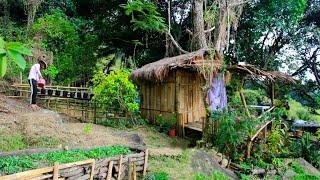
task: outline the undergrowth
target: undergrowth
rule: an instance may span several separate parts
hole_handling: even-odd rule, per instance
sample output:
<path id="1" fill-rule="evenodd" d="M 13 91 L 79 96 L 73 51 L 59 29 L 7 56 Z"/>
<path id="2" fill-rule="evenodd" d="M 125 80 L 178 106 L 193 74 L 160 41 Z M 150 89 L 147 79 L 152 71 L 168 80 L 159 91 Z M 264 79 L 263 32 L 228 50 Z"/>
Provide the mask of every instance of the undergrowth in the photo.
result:
<path id="1" fill-rule="evenodd" d="M 105 158 L 117 155 L 124 154 L 128 154 L 131 152 L 129 148 L 118 145 L 113 146 L 109 146 L 101 147 L 90 150 L 81 150 L 81 149 L 65 151 L 59 151 L 41 154 L 37 154 L 18 156 L 12 156 L 4 157 L 0 159 L 0 174 L 11 174 L 39 167 L 45 165 L 52 165 L 56 162 L 63 163 L 68 163 L 87 159 L 96 158 Z"/>
<path id="2" fill-rule="evenodd" d="M 194 179 L 197 180 L 226 180 L 231 179 L 222 173 L 218 171 L 214 171 L 210 176 L 207 175 L 202 173 L 198 173 L 196 174 Z"/>
<path id="3" fill-rule="evenodd" d="M 0 151 L 8 151 L 19 150 L 23 149 L 27 147 L 27 145 L 24 141 L 24 137 L 20 134 L 18 134 L 11 136 L 6 135 L 2 134 L 0 136 Z"/>

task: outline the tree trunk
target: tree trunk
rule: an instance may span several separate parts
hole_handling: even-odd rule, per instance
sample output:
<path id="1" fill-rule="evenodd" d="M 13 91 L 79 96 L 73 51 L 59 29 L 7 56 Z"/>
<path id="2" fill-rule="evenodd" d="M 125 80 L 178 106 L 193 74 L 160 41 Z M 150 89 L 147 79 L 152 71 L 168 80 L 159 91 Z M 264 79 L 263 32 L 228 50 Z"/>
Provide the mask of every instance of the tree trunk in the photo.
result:
<path id="1" fill-rule="evenodd" d="M 226 43 L 227 29 L 227 18 L 228 14 L 226 8 L 226 0 L 219 0 L 219 10 L 216 21 L 214 33 L 213 47 L 219 54 L 223 54 L 223 51 L 225 47 L 227 42 Z"/>
<path id="2" fill-rule="evenodd" d="M 3 5 L 4 3 L 3 7 L 4 5 L 3 9 L 4 15 L 4 19 L 6 25 L 8 21 L 10 16 L 10 3 L 9 5 L 8 0 L 4 0 Z"/>
<path id="3" fill-rule="evenodd" d="M 207 43 L 205 34 L 204 29 L 204 19 L 203 14 L 204 9 L 203 4 L 204 6 L 204 0 L 193 0 L 193 33 L 194 35 L 192 43 L 192 50 L 198 50 L 207 47 Z"/>

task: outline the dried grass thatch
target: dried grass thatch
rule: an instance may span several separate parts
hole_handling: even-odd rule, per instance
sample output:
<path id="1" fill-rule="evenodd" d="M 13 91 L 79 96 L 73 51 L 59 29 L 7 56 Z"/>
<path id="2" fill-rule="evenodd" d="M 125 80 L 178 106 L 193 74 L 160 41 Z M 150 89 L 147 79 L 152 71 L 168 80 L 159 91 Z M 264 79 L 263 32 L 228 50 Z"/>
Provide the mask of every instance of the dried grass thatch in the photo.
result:
<path id="1" fill-rule="evenodd" d="M 274 71 L 270 72 L 271 71 L 266 71 L 258 69 L 252 65 L 248 64 L 244 65 L 234 65 L 229 68 L 229 71 L 233 73 L 236 73 L 234 72 L 244 75 L 248 75 L 254 78 L 261 76 L 265 77 L 266 78 L 270 81 L 273 82 L 277 80 L 293 83 L 295 83 L 295 80 L 290 76 L 284 73 L 278 71 Z"/>
<path id="2" fill-rule="evenodd" d="M 209 50 L 205 49 L 201 49 L 201 50 L 173 57 L 165 58 L 155 62 L 146 65 L 136 70 L 131 74 L 131 78 L 135 81 L 145 81 L 162 82 L 168 75 L 171 70 L 180 68 L 183 69 L 193 70 L 197 71 L 202 74 L 204 74 L 205 69 L 212 69 L 217 72 L 221 66 L 223 61 L 220 55 L 210 56 Z"/>

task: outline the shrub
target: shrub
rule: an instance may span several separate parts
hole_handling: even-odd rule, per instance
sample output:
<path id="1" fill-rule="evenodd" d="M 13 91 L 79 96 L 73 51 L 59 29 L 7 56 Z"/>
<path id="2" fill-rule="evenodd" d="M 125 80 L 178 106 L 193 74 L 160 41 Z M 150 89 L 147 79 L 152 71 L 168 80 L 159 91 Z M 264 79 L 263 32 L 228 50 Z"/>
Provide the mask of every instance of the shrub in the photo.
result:
<path id="1" fill-rule="evenodd" d="M 217 132 L 209 136 L 209 140 L 212 144 L 216 146 L 220 152 L 225 153 L 232 158 L 235 158 L 237 155 L 237 148 L 241 146 L 244 141 L 251 135 L 253 134 L 256 125 L 258 121 L 251 119 L 235 111 L 231 112 L 221 112 L 217 111 L 212 113 L 209 120 L 212 121 L 218 121 L 218 127 Z"/>
<path id="2" fill-rule="evenodd" d="M 131 117 L 133 117 L 133 114 L 138 111 L 139 107 L 138 103 L 135 101 L 138 97 L 138 93 L 137 88 L 129 79 L 129 70 L 117 70 L 113 71 L 108 75 L 103 73 L 102 69 L 98 69 L 94 75 L 93 80 L 93 90 L 94 94 L 93 101 L 97 103 L 101 107 L 108 111 L 115 110 L 121 112 L 125 112 Z"/>
<path id="3" fill-rule="evenodd" d="M 260 89 L 256 90 L 249 89 L 245 89 L 244 91 L 244 95 L 246 100 L 249 105 L 265 104 L 269 104 L 270 103 L 270 99 L 268 102 L 268 98 L 266 96 L 264 91 Z"/>

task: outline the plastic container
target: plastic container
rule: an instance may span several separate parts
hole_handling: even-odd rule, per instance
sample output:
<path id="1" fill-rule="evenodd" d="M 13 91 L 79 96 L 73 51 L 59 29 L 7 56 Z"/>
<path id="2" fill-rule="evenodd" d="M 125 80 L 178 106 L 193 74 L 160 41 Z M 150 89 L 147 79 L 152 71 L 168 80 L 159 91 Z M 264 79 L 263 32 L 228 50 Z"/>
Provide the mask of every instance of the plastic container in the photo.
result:
<path id="1" fill-rule="evenodd" d="M 44 88 L 44 87 L 46 83 L 45 79 L 42 79 L 42 78 L 38 80 L 38 87 Z"/>
<path id="2" fill-rule="evenodd" d="M 51 89 L 48 90 L 48 95 L 51 96 L 53 95 L 53 90 Z"/>

